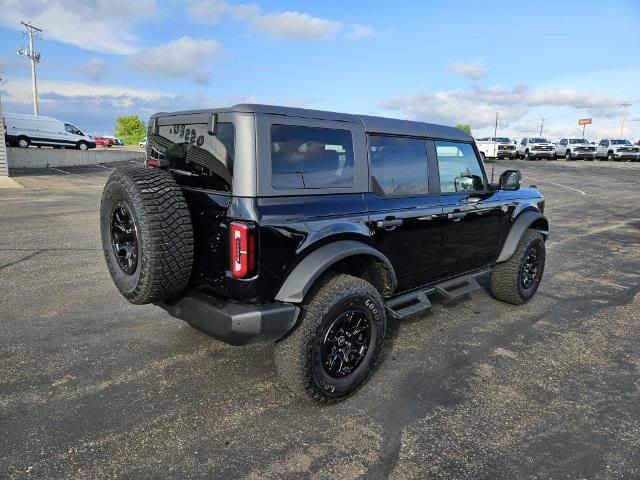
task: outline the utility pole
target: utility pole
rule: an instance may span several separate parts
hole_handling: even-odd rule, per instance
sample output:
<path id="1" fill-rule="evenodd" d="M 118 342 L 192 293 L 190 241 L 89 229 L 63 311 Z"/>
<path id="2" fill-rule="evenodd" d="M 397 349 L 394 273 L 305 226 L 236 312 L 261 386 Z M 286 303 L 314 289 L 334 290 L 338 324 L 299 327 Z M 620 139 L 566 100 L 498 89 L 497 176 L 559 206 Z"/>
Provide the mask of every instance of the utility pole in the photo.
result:
<path id="1" fill-rule="evenodd" d="M 498 112 L 496 112 L 495 125 L 494 134 L 494 138 L 497 137 L 498 119 Z"/>
<path id="2" fill-rule="evenodd" d="M 544 121 L 544 118 L 542 118 L 541 121 L 540 129 L 540 133 L 539 136 L 542 137 Z"/>
<path id="3" fill-rule="evenodd" d="M 624 129 L 625 121 L 628 109 L 628 107 L 632 105 L 629 103 L 622 103 L 621 105 L 624 109 L 623 111 L 621 127 L 620 132 L 620 136 L 624 138 Z"/>
<path id="4" fill-rule="evenodd" d="M 33 96 L 33 105 L 34 115 L 38 116 L 37 80 L 36 82 L 36 63 L 39 63 L 40 59 L 40 53 L 34 51 L 34 31 L 38 32 L 42 32 L 42 30 L 24 21 L 20 23 L 26 28 L 29 41 L 28 51 L 22 48 L 17 49 L 17 54 L 29 58 L 31 63 Z"/>

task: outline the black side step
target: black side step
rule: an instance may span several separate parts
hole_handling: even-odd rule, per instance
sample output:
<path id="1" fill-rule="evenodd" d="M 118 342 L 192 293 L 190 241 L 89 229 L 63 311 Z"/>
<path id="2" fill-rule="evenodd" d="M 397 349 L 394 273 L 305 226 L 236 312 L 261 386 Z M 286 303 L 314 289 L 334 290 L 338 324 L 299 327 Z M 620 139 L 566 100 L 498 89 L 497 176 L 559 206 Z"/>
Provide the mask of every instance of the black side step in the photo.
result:
<path id="1" fill-rule="evenodd" d="M 467 276 L 460 277 L 440 283 L 435 285 L 435 291 L 448 299 L 453 299 L 458 298 L 480 288 L 481 288 L 476 280 L 475 275 L 465 275 Z"/>
<path id="2" fill-rule="evenodd" d="M 403 319 L 409 316 L 421 313 L 431 308 L 431 303 L 427 296 L 437 292 L 447 299 L 455 299 L 481 288 L 476 280 L 476 276 L 487 272 L 485 271 L 480 271 L 466 275 L 442 282 L 423 290 L 411 292 L 390 299 L 385 302 L 385 308 L 394 319 Z"/>
<path id="3" fill-rule="evenodd" d="M 385 307 L 392 317 L 396 319 L 402 319 L 425 311 L 431 308 L 431 303 L 427 296 L 427 292 L 434 291 L 431 289 L 427 291 L 412 292 L 390 299 L 385 302 Z"/>

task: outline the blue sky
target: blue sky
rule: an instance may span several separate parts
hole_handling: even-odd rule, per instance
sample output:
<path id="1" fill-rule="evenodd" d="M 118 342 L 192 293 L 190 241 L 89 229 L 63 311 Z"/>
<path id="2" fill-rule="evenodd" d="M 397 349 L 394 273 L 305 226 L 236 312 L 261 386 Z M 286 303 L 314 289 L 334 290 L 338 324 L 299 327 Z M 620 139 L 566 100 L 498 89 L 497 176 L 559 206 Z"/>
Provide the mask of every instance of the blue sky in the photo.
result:
<path id="1" fill-rule="evenodd" d="M 0 0 L 0 91 L 5 111 L 31 112 L 30 72 L 27 60 L 17 56 L 14 49 L 24 44 L 19 21 L 29 19 L 45 30 L 36 47 L 43 56 L 38 68 L 41 113 L 73 122 L 92 133 L 109 133 L 118 114 L 137 114 L 145 119 L 153 112 L 228 105 L 248 101 L 408 118 L 447 124 L 470 123 L 476 135 L 491 134 L 496 111 L 500 118 L 500 134 L 519 136 L 536 133 L 545 117 L 545 136 L 578 135 L 577 118 L 592 117 L 595 123 L 587 129 L 587 136 L 619 135 L 622 112 L 621 102 L 630 102 L 624 135 L 640 138 L 640 0 L 615 1 L 457 2 L 444 1 L 370 2 L 351 0 L 321 2 L 201 0 L 84 0 Z"/>

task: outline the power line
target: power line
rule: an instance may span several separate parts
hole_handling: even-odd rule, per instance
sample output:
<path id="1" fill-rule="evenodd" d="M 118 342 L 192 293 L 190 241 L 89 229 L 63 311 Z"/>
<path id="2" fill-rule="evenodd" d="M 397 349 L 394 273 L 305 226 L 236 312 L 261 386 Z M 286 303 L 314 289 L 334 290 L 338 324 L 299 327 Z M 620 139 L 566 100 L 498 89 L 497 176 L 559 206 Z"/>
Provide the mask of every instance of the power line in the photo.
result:
<path id="1" fill-rule="evenodd" d="M 21 48 L 17 49 L 17 54 L 26 57 L 30 59 L 32 73 L 33 105 L 34 115 L 38 116 L 38 101 L 37 92 L 36 69 L 36 63 L 39 63 L 41 56 L 39 53 L 34 50 L 34 31 L 42 33 L 42 29 L 38 28 L 27 22 L 22 21 L 21 23 L 26 29 L 29 40 L 28 49 Z"/>

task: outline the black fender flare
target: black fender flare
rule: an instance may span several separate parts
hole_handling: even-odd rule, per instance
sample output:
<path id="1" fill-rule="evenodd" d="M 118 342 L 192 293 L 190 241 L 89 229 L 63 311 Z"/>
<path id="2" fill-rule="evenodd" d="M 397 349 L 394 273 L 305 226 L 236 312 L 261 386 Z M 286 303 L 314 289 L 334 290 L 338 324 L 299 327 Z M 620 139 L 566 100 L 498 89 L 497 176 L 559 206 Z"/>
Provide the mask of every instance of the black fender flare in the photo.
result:
<path id="1" fill-rule="evenodd" d="M 298 303 L 302 302 L 306 294 L 318 278 L 333 265 L 337 262 L 345 258 L 356 255 L 368 255 L 376 258 L 384 264 L 389 273 L 392 280 L 392 291 L 397 287 L 397 279 L 392 265 L 388 258 L 380 251 L 362 242 L 351 240 L 340 240 L 323 246 L 314 251 L 307 256 L 293 269 L 284 282 L 275 297 L 277 301 L 292 303 Z"/>
<path id="2" fill-rule="evenodd" d="M 542 218 L 545 228 L 540 230 L 546 240 L 548 236 L 548 221 L 544 215 L 538 211 L 528 210 L 523 212 L 514 220 L 496 263 L 503 262 L 507 260 L 513 255 L 522 236 L 530 227 L 534 223 Z"/>

